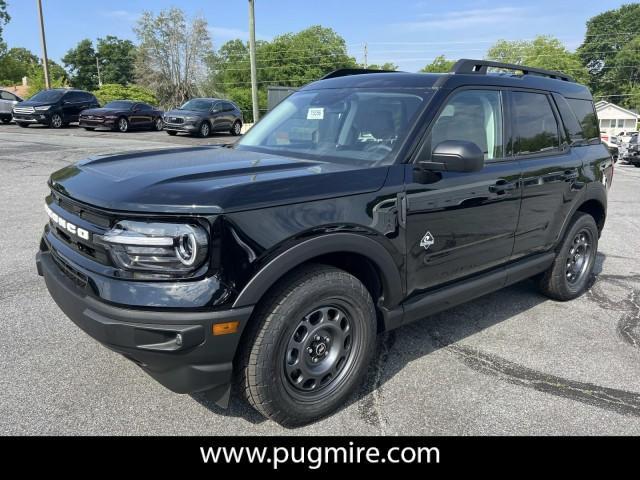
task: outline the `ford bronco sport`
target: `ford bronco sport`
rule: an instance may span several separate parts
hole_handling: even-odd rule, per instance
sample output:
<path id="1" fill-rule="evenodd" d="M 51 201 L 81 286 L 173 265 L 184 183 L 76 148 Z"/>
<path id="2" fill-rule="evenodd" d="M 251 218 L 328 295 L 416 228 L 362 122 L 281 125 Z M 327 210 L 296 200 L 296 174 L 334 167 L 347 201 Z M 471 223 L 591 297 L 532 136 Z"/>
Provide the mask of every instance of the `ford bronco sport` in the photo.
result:
<path id="1" fill-rule="evenodd" d="M 449 74 L 428 74 L 337 71 L 289 96 L 231 147 L 202 146 L 93 157 L 52 173 L 45 207 L 48 217 L 36 263 L 53 298 L 70 319 L 91 336 L 132 361 L 167 388 L 180 393 L 200 392 L 225 407 L 234 378 L 249 403 L 264 415 L 290 427 L 318 419 L 343 405 L 372 363 L 376 335 L 533 276 L 546 296 L 559 301 L 574 299 L 585 291 L 594 265 L 599 238 L 605 222 L 608 189 L 614 166 L 601 140 L 590 91 L 562 73 L 485 61 L 459 60 Z"/>

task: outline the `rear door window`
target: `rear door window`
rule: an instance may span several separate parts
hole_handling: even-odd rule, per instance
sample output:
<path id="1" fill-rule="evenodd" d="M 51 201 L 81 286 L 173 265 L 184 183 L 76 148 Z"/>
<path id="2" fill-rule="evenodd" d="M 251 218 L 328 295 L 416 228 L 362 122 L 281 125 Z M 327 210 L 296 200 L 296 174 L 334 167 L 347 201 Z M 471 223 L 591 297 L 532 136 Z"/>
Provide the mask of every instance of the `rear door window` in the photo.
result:
<path id="1" fill-rule="evenodd" d="M 560 139 L 557 121 L 547 95 L 543 94 L 530 92 L 514 91 L 512 95 L 512 105 L 515 134 L 515 154 L 520 155 L 526 155 L 552 152 L 560 150 Z"/>

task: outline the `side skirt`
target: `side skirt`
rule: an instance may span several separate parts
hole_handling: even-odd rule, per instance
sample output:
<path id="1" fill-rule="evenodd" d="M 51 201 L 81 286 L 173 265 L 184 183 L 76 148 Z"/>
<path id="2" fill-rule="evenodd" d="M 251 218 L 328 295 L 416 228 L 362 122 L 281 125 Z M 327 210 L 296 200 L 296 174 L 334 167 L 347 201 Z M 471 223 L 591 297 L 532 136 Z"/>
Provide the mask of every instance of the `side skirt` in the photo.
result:
<path id="1" fill-rule="evenodd" d="M 462 280 L 450 285 L 426 292 L 419 297 L 403 304 L 392 310 L 382 310 L 386 330 L 391 330 L 400 326 L 426 317 L 469 301 L 531 277 L 544 271 L 550 266 L 555 257 L 555 252 L 548 252 L 523 259 L 477 276 Z"/>

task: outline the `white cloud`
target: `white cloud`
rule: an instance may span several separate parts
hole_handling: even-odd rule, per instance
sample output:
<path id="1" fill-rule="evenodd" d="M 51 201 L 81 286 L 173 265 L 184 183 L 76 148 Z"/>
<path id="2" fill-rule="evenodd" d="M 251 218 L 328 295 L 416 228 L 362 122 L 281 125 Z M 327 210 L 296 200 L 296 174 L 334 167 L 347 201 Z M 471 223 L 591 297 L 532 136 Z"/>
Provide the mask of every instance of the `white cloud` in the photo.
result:
<path id="1" fill-rule="evenodd" d="M 421 20 L 397 23 L 394 26 L 405 30 L 418 31 L 438 29 L 447 30 L 470 27 L 476 25 L 480 25 L 495 24 L 505 22 L 514 23 L 512 22 L 526 18 L 527 9 L 519 7 L 495 7 L 497 8 L 477 9 L 472 9 L 436 14 L 427 13 L 418 15 L 423 19 Z"/>

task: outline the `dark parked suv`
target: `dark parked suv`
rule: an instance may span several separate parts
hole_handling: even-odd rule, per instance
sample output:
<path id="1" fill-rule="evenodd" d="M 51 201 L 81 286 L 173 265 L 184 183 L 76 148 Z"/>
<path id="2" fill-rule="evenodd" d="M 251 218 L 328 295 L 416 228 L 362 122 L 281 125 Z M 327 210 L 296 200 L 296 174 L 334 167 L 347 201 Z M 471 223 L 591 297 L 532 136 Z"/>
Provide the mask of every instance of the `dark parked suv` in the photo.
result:
<path id="1" fill-rule="evenodd" d="M 52 174 L 45 206 L 48 217 L 36 264 L 58 306 L 81 328 L 108 347 L 124 355 L 165 386 L 179 393 L 203 392 L 223 406 L 228 402 L 232 378 L 236 378 L 244 396 L 262 414 L 288 426 L 310 422 L 344 405 L 372 363 L 376 335 L 530 277 L 547 297 L 562 301 L 575 299 L 587 289 L 606 215 L 607 193 L 613 174 L 613 162 L 600 138 L 592 98 L 587 88 L 561 73 L 484 61 L 459 60 L 449 74 L 427 74 L 338 71 L 299 90 L 277 106 L 231 148 L 209 146 L 103 156 L 82 161 Z"/>
<path id="2" fill-rule="evenodd" d="M 190 100 L 179 108 L 166 112 L 164 117 L 165 129 L 170 136 L 182 132 L 201 137 L 208 137 L 212 132 L 227 131 L 233 135 L 240 135 L 242 127 L 243 118 L 240 110 L 237 105 L 230 101 L 211 98 L 198 98 Z"/>
<path id="3" fill-rule="evenodd" d="M 27 127 L 31 124 L 42 124 L 57 129 L 79 120 L 80 112 L 86 109 L 100 107 L 95 95 L 85 91 L 59 88 L 40 91 L 29 99 L 19 103 L 13 109 L 13 119 L 20 127 Z"/>

